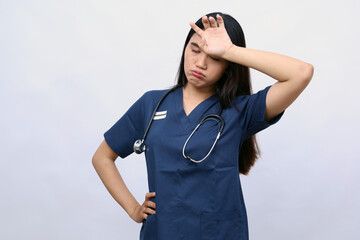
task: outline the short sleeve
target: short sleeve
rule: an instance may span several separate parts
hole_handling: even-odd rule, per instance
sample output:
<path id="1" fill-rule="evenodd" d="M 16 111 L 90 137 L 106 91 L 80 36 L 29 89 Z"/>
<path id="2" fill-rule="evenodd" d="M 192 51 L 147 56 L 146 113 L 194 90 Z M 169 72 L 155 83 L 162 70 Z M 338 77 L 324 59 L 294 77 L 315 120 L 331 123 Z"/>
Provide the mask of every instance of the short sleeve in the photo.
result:
<path id="1" fill-rule="evenodd" d="M 136 140 L 141 139 L 144 131 L 145 100 L 146 92 L 142 97 L 138 99 L 118 121 L 108 130 L 104 134 L 105 140 L 110 147 L 116 154 L 122 158 L 125 158 L 133 152 L 133 145 Z"/>
<path id="2" fill-rule="evenodd" d="M 279 121 L 282 116 L 284 111 L 269 121 L 265 121 L 266 99 L 267 93 L 271 86 L 269 86 L 262 90 L 261 90 L 255 94 L 249 95 L 247 101 L 245 109 L 245 127 L 246 125 L 245 135 L 244 139 L 248 139 L 253 135 L 263 130 Z"/>

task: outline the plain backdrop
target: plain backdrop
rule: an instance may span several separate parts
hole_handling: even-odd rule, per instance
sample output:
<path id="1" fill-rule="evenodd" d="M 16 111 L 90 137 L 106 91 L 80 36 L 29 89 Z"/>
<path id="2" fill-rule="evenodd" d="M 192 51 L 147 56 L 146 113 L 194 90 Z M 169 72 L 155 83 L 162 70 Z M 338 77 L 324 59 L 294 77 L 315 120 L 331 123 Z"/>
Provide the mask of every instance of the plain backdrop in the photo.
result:
<path id="1" fill-rule="evenodd" d="M 190 22 L 209 12 L 218 11 L 228 13 L 237 19 L 245 32 L 247 47 L 288 55 L 313 64 L 315 68 L 314 76 L 310 84 L 277 124 L 258 134 L 262 155 L 248 176 L 240 175 L 248 213 L 250 240 L 275 239 L 279 240 L 360 239 L 360 222 L 359 101 L 359 42 L 360 2 L 356 0 L 332 1 L 319 0 L 199 1 L 166 1 L 64 0 L 60 1 L 34 0 L 0 0 L 0 125 L 1 129 L 0 196 L 0 239 L 8 240 L 17 239 L 138 239 L 141 224 L 135 223 L 112 198 L 97 175 L 91 163 L 92 156 L 103 139 L 103 135 L 145 91 L 166 88 L 174 84 L 181 53 Z M 125 159 L 117 159 L 116 164 L 127 185 L 137 200 L 142 203 L 148 188 L 144 155 L 133 154 Z M 251 73 L 254 93 L 276 81 L 253 69 Z"/>

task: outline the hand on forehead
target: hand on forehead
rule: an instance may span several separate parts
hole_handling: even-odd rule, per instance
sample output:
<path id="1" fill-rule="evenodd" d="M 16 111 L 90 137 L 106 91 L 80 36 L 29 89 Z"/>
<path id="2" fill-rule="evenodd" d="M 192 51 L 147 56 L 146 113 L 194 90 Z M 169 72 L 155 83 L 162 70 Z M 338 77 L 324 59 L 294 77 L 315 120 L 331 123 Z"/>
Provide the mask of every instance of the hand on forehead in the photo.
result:
<path id="1" fill-rule="evenodd" d="M 225 25 L 222 17 L 218 14 L 217 13 L 216 19 L 210 15 L 209 19 L 206 15 L 202 17 L 202 21 L 204 28 L 204 29 L 199 28 L 195 23 L 191 22 L 190 25 L 195 32 L 201 36 L 202 36 L 203 32 L 208 29 L 211 28 L 224 28 L 225 30 Z"/>

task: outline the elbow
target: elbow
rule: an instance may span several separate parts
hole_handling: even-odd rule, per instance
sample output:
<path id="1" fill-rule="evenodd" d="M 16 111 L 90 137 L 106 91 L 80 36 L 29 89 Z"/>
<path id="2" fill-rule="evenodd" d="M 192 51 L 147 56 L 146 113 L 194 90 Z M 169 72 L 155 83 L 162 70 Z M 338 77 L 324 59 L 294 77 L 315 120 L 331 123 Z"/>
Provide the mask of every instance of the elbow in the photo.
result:
<path id="1" fill-rule="evenodd" d="M 107 157 L 96 154 L 94 154 L 94 156 L 92 158 L 92 163 L 93 167 L 97 170 L 109 164 L 114 164 L 114 160 L 111 159 Z"/>
<path id="2" fill-rule="evenodd" d="M 314 68 L 312 64 L 307 63 L 303 63 L 299 66 L 298 71 L 298 72 L 295 78 L 299 80 L 297 82 L 300 84 L 305 88 L 310 82 L 313 76 L 314 70 Z"/>
<path id="3" fill-rule="evenodd" d="M 95 154 L 92 158 L 92 164 L 94 168 L 96 168 L 97 162 L 97 157 L 96 159 Z"/>
<path id="4" fill-rule="evenodd" d="M 98 167 L 101 162 L 101 158 L 99 158 L 95 153 L 94 156 L 92 158 L 92 164 L 95 169 Z"/>
<path id="5" fill-rule="evenodd" d="M 312 64 L 306 63 L 302 66 L 301 73 L 302 71 L 302 78 L 305 84 L 308 85 L 311 80 L 313 76 L 314 70 L 314 66 Z"/>

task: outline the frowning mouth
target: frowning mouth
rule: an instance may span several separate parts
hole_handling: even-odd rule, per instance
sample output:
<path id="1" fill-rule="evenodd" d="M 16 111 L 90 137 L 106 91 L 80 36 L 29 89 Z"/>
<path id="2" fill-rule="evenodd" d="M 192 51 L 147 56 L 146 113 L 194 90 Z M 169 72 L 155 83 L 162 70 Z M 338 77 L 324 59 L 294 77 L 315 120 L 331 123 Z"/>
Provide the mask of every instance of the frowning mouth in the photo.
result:
<path id="1" fill-rule="evenodd" d="M 192 75 L 198 78 L 203 78 L 206 76 L 200 72 L 194 71 L 195 70 L 191 71 Z"/>

